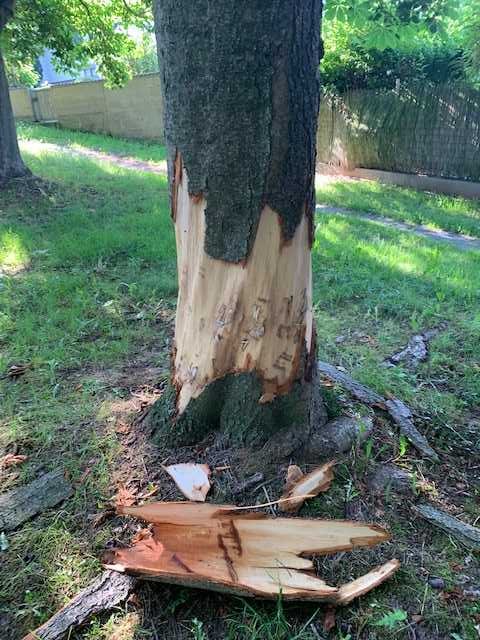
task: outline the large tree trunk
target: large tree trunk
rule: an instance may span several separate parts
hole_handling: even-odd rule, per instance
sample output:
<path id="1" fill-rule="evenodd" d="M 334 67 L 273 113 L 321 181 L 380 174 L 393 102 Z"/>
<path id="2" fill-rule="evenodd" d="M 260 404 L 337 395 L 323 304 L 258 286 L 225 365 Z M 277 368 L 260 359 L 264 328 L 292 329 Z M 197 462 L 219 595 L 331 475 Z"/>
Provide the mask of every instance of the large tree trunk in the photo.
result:
<path id="1" fill-rule="evenodd" d="M 20 155 L 13 112 L 11 104 L 8 84 L 3 57 L 0 48 L 0 184 L 11 178 L 24 176 L 30 173 L 23 161 Z M 0 35 L 8 20 L 12 16 L 14 3 L 13 0 L 0 0 Z"/>
<path id="2" fill-rule="evenodd" d="M 322 411 L 315 378 L 315 331 L 312 315 L 310 254 L 313 232 L 315 149 L 316 126 L 319 101 L 319 80 L 321 0 L 196 0 L 156 0 L 156 28 L 165 104 L 165 132 L 169 158 L 172 214 L 176 231 L 179 290 L 171 386 L 152 413 L 152 422 L 177 440 L 194 441 L 210 430 L 221 430 L 230 440 L 251 443 L 263 441 L 282 428 L 305 438 Z"/>

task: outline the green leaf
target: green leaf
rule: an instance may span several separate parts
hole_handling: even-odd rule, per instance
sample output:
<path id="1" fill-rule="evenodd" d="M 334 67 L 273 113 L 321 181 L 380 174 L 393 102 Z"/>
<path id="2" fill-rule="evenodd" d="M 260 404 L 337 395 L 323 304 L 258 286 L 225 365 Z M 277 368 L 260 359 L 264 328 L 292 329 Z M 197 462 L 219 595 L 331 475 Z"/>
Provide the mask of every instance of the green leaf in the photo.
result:
<path id="1" fill-rule="evenodd" d="M 404 610 L 396 609 L 384 615 L 376 624 L 376 626 L 384 627 L 388 629 L 392 630 L 396 629 L 399 625 L 407 620 L 407 614 Z"/>

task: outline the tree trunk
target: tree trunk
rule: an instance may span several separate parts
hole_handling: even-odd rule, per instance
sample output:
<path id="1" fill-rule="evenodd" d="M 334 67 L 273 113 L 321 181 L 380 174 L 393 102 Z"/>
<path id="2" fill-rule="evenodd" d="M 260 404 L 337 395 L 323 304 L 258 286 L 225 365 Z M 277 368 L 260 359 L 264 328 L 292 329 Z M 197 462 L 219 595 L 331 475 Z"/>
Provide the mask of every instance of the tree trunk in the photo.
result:
<path id="1" fill-rule="evenodd" d="M 25 176 L 30 174 L 21 157 L 18 145 L 15 123 L 11 104 L 8 84 L 3 57 L 0 48 L 0 185 L 11 178 Z M 0 0 L 0 35 L 8 20 L 12 16 L 14 2 L 11 0 Z"/>
<path id="2" fill-rule="evenodd" d="M 165 104 L 165 136 L 168 149 L 172 215 L 176 232 L 179 289 L 171 386 L 151 413 L 151 420 L 161 431 L 179 441 L 195 441 L 211 430 L 221 430 L 232 442 L 259 443 L 283 428 L 304 439 L 323 413 L 315 376 L 315 332 L 312 314 L 311 251 L 313 232 L 316 124 L 319 104 L 319 80 L 321 0 L 222 0 L 157 0 L 155 13 L 157 38 Z"/>

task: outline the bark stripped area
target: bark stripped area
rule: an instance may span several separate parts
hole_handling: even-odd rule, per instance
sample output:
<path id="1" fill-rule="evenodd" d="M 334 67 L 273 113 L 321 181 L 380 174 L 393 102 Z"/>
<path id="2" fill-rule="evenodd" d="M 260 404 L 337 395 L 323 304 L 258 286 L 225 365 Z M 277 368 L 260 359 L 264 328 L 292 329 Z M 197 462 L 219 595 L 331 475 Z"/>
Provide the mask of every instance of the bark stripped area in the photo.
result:
<path id="1" fill-rule="evenodd" d="M 338 588 L 331 586 L 315 575 L 313 562 L 308 556 L 327 554 L 375 545 L 389 539 L 388 532 L 377 526 L 357 522 L 316 520 L 285 518 L 271 518 L 262 513 L 252 513 L 227 505 L 158 502 L 139 507 L 122 507 L 122 513 L 134 516 L 153 524 L 152 535 L 137 542 L 133 547 L 113 549 L 106 554 L 104 561 L 108 568 L 156 580 L 263 598 L 274 598 L 281 594 L 284 599 L 323 600 L 343 604 L 373 588 L 391 576 L 399 566 L 398 561 L 392 560 L 362 577 Z"/>
<path id="2" fill-rule="evenodd" d="M 181 182 L 174 187 L 178 196 L 176 206 L 176 231 L 179 290 L 175 332 L 174 384 L 178 392 L 177 408 L 180 416 L 191 399 L 198 397 L 209 383 L 228 374 L 255 371 L 264 386 L 260 403 L 272 401 L 276 396 L 289 391 L 292 383 L 298 377 L 302 356 L 312 352 L 311 265 L 308 219 L 304 216 L 292 239 L 285 244 L 278 214 L 267 206 L 263 209 L 251 253 L 245 264 L 228 263 L 211 258 L 204 250 L 206 200 L 189 196 L 187 171 L 181 171 Z"/>

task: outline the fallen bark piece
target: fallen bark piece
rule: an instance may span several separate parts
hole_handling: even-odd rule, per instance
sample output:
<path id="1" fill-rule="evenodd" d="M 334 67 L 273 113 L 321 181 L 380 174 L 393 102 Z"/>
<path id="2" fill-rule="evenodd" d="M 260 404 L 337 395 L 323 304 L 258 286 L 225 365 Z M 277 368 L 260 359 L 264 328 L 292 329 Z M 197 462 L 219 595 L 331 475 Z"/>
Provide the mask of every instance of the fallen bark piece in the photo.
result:
<path id="1" fill-rule="evenodd" d="M 72 494 L 72 485 L 65 479 L 63 470 L 59 469 L 43 475 L 27 485 L 18 487 L 0 495 L 0 530 L 8 531 L 16 528 L 37 514 L 54 506 L 68 497 Z"/>
<path id="2" fill-rule="evenodd" d="M 417 449 L 427 457 L 435 461 L 439 460 L 438 454 L 431 448 L 426 439 L 416 428 L 413 422 L 413 417 L 411 412 L 405 403 L 395 398 L 387 400 L 372 390 L 358 382 L 332 365 L 318 360 L 318 367 L 320 372 L 330 379 L 342 385 L 356 398 L 360 401 L 370 405 L 379 407 L 387 412 L 403 434 L 413 445 Z"/>
<path id="3" fill-rule="evenodd" d="M 413 446 L 427 457 L 435 461 L 439 460 L 438 454 L 431 448 L 427 440 L 416 428 L 413 422 L 413 417 L 409 407 L 395 397 L 385 402 L 387 410 L 392 419 L 399 428 L 400 432 L 410 441 Z"/>
<path id="4" fill-rule="evenodd" d="M 210 489 L 209 477 L 211 473 L 210 467 L 205 464 L 186 463 L 171 465 L 163 468 L 172 478 L 179 489 L 189 500 L 204 502 Z"/>
<path id="5" fill-rule="evenodd" d="M 396 353 L 387 358 L 386 364 L 395 365 L 403 363 L 411 369 L 416 369 L 420 363 L 426 360 L 428 356 L 428 342 L 437 335 L 446 327 L 442 326 L 437 328 L 433 328 L 412 336 L 405 347 Z"/>
<path id="6" fill-rule="evenodd" d="M 389 561 L 357 579 L 340 587 L 338 592 L 337 603 L 343 605 L 349 604 L 352 600 L 368 592 L 388 579 L 396 572 L 400 565 L 400 563 L 396 558 Z"/>
<path id="7" fill-rule="evenodd" d="M 377 406 L 381 408 L 385 408 L 385 399 L 379 394 L 352 378 L 347 374 L 341 371 L 334 366 L 328 363 L 322 361 L 318 361 L 318 371 L 323 374 L 331 380 L 340 384 L 346 388 L 352 395 L 362 402 L 371 405 Z"/>
<path id="8" fill-rule="evenodd" d="M 103 561 L 107 568 L 154 580 L 255 597 L 276 598 L 281 593 L 285 599 L 295 599 L 337 602 L 340 591 L 314 575 L 312 560 L 305 556 L 321 555 L 362 547 L 372 546 L 389 539 L 389 534 L 379 526 L 355 522 L 317 520 L 293 518 L 270 518 L 265 513 L 243 511 L 233 506 L 182 502 L 164 503 L 159 502 L 139 507 L 122 507 L 120 513 L 140 518 L 152 524 L 152 535 L 140 541 L 131 548 L 118 548 L 106 552 Z"/>
<path id="9" fill-rule="evenodd" d="M 449 534 L 453 536 L 467 546 L 480 551 L 480 529 L 472 525 L 463 522 L 457 518 L 446 513 L 426 503 L 421 503 L 415 506 L 415 509 L 419 515 L 434 525 L 442 529 Z"/>
<path id="10" fill-rule="evenodd" d="M 116 572 L 107 570 L 99 576 L 85 589 L 76 596 L 43 625 L 27 635 L 23 640 L 56 640 L 61 638 L 73 627 L 82 625 L 93 615 L 112 608 L 126 599 L 132 590 L 136 582 L 135 578 Z"/>
<path id="11" fill-rule="evenodd" d="M 284 512 L 293 513 L 297 512 L 304 503 L 306 494 L 314 497 L 320 493 L 328 490 L 334 477 L 332 469 L 336 461 L 331 461 L 305 475 L 299 476 L 298 471 L 302 471 L 295 465 L 291 465 L 290 478 L 287 472 L 287 479 L 286 490 L 281 497 L 282 500 L 289 498 L 289 501 L 279 503 L 278 507 L 280 511 Z"/>
<path id="12" fill-rule="evenodd" d="M 426 340 L 422 334 L 417 334 L 410 338 L 406 346 L 398 352 L 392 355 L 387 359 L 386 364 L 391 366 L 403 363 L 411 369 L 416 369 L 420 363 L 426 360 L 428 356 L 428 348 Z"/>

